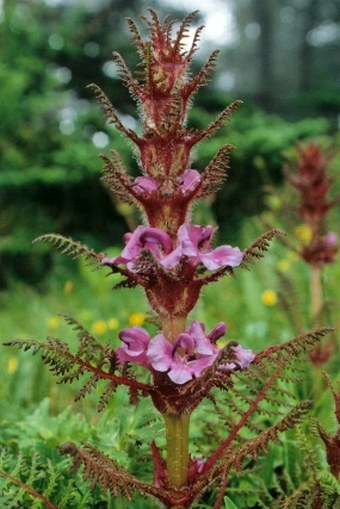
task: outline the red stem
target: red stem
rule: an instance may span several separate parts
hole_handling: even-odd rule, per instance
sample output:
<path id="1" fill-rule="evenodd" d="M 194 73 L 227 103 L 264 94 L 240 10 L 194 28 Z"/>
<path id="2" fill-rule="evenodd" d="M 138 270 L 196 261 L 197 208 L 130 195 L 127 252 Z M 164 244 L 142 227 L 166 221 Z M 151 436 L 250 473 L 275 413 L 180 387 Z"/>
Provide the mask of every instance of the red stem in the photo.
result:
<path id="1" fill-rule="evenodd" d="M 123 377 L 119 377 L 115 375 L 101 370 L 90 364 L 78 359 L 77 357 L 73 355 L 68 351 L 62 350 L 62 355 L 69 358 L 76 364 L 85 368 L 89 371 L 95 374 L 99 377 L 111 380 L 119 384 L 124 385 L 149 392 L 153 392 L 156 390 L 152 385 L 139 382 Z M 52 346 L 45 345 L 50 351 L 56 352 L 56 348 Z M 32 343 L 42 345 L 38 342 Z"/>
<path id="2" fill-rule="evenodd" d="M 223 501 L 224 495 L 228 480 L 228 479 L 225 473 L 219 491 L 218 495 L 214 504 L 214 505 L 213 509 L 220 509 Z"/>
<path id="3" fill-rule="evenodd" d="M 234 426 L 226 440 L 222 443 L 218 449 L 208 458 L 205 465 L 204 472 L 205 474 L 213 466 L 220 457 L 225 449 L 227 448 L 237 435 L 240 429 L 245 425 L 249 418 L 257 409 L 258 405 L 265 396 L 267 392 L 273 383 L 277 378 L 279 371 L 282 371 L 283 367 L 279 370 L 275 371 L 269 380 L 259 393 L 257 397 L 247 410 L 243 415 L 238 424 Z"/>

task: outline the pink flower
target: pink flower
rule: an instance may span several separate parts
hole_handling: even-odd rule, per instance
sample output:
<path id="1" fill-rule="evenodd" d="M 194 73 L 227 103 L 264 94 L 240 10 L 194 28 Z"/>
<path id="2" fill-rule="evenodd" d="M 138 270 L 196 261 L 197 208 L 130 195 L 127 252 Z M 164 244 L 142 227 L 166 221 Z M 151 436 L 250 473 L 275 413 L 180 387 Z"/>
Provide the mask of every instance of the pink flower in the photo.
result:
<path id="1" fill-rule="evenodd" d="M 147 357 L 153 369 L 162 372 L 166 372 L 171 380 L 177 384 L 183 384 L 194 378 L 198 377 L 204 369 L 213 364 L 219 351 L 205 334 L 203 324 L 197 321 L 193 321 L 187 329 L 185 333 L 180 334 L 177 338 L 174 344 L 164 338 L 163 334 L 158 334 L 149 344 L 147 353 Z"/>
<path id="2" fill-rule="evenodd" d="M 199 184 L 201 180 L 201 176 L 199 172 L 195 170 L 189 169 L 188 169 L 184 171 L 184 172 L 178 179 L 180 184 L 179 186 L 179 190 L 184 194 L 190 193 L 194 191 L 197 187 Z"/>
<path id="3" fill-rule="evenodd" d="M 135 191 L 140 194 L 146 194 L 148 195 L 154 191 L 158 190 L 158 183 L 156 179 L 151 177 L 148 177 L 140 176 L 135 179 L 134 184 L 133 186 Z"/>
<path id="4" fill-rule="evenodd" d="M 160 263 L 167 269 L 172 269 L 185 256 L 194 267 L 202 263 L 208 270 L 216 270 L 223 267 L 228 266 L 234 267 L 240 265 L 243 258 L 243 254 L 239 248 L 226 245 L 212 249 L 210 243 L 213 232 L 213 226 L 202 226 L 186 223 L 180 226 L 177 236 L 177 247 L 173 250 L 173 243 L 171 237 L 161 229 L 153 227 L 138 226 L 133 233 L 129 232 L 124 235 L 125 247 L 119 256 L 112 258 L 104 258 L 101 264 L 108 265 L 114 265 L 125 264 L 129 270 L 134 271 L 134 263 L 140 255 L 143 249 L 149 249 Z M 189 180 L 192 181 L 192 176 L 189 175 Z M 196 170 L 188 170 L 188 172 L 193 172 Z M 141 178 L 148 179 L 148 177 L 139 177 Z"/>
<path id="5" fill-rule="evenodd" d="M 178 240 L 178 245 L 170 254 L 163 258 L 161 262 L 164 267 L 171 269 L 178 263 L 182 256 L 187 256 L 194 265 L 201 263 L 209 270 L 216 270 L 222 267 L 229 266 L 234 267 L 240 265 L 243 258 L 243 254 L 238 247 L 234 248 L 228 245 L 220 246 L 213 250 L 210 243 L 213 232 L 213 226 L 202 226 L 185 223 L 179 227 L 177 238 Z"/>
<path id="6" fill-rule="evenodd" d="M 145 329 L 137 326 L 124 329 L 118 334 L 123 344 L 116 351 L 120 363 L 131 362 L 141 365 L 152 371 L 165 372 L 174 383 L 182 385 L 194 378 L 199 377 L 206 368 L 212 365 L 218 356 L 219 350 L 215 345 L 216 341 L 226 333 L 226 325 L 222 322 L 218 323 L 209 334 L 205 334 L 205 327 L 201 322 L 194 320 L 187 328 L 185 332 L 179 335 L 173 343 L 166 339 L 163 334 L 157 334 L 152 340 Z M 238 345 L 232 347 L 236 355 L 235 361 L 223 365 L 221 369 L 229 371 L 246 368 L 255 358 L 255 354 L 250 350 L 245 349 Z"/>
<path id="7" fill-rule="evenodd" d="M 104 258 L 101 263 L 104 265 L 114 265 L 125 264 L 128 269 L 132 271 L 134 270 L 134 263 L 140 255 L 143 249 L 149 249 L 157 259 L 161 259 L 164 254 L 166 255 L 172 251 L 172 241 L 169 235 L 165 232 L 157 228 L 147 227 L 139 225 L 133 233 L 129 232 L 124 235 L 125 247 L 119 256 L 114 258 Z"/>
<path id="8" fill-rule="evenodd" d="M 126 328 L 121 331 L 119 336 L 124 345 L 117 348 L 116 352 L 119 362 L 132 362 L 141 365 L 145 367 L 149 367 L 149 363 L 147 358 L 146 353 L 150 340 L 150 336 L 144 328 L 137 326 Z"/>
<path id="9" fill-rule="evenodd" d="M 201 176 L 199 172 L 191 169 L 186 169 L 177 179 L 177 190 L 181 195 L 185 195 L 194 191 L 198 186 L 201 180 Z M 161 188 L 161 182 L 156 179 L 152 177 L 139 176 L 135 180 L 133 186 L 134 191 L 140 195 L 149 198 L 151 194 Z"/>
<path id="10" fill-rule="evenodd" d="M 232 347 L 236 355 L 236 357 L 235 362 L 227 363 L 220 367 L 223 369 L 230 370 L 232 371 L 235 370 L 238 366 L 242 369 L 248 367 L 250 363 L 254 360 L 256 355 L 253 353 L 251 349 L 244 349 L 241 345 L 237 345 L 237 346 Z"/>

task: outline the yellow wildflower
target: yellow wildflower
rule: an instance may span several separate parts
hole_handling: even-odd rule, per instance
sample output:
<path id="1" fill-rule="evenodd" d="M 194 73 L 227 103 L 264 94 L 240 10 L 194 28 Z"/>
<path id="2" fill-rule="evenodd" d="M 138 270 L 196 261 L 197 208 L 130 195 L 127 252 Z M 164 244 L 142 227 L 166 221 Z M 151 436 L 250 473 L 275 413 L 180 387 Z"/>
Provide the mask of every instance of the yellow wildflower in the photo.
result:
<path id="1" fill-rule="evenodd" d="M 119 327 L 119 322 L 116 318 L 112 318 L 107 321 L 108 328 L 111 330 L 117 330 Z"/>
<path id="2" fill-rule="evenodd" d="M 285 259 L 282 259 L 278 261 L 277 265 L 277 269 L 281 272 L 288 272 L 290 268 L 291 265 L 289 260 Z"/>
<path id="3" fill-rule="evenodd" d="M 95 321 L 92 325 L 92 332 L 95 334 L 100 335 L 104 334 L 107 330 L 108 327 L 107 326 L 106 322 L 102 320 L 97 320 L 99 321 Z"/>
<path id="4" fill-rule="evenodd" d="M 129 324 L 133 326 L 142 326 L 145 320 L 145 316 L 144 314 L 139 312 L 134 312 L 136 313 L 132 313 L 129 318 Z"/>
<path id="5" fill-rule="evenodd" d="M 261 298 L 263 303 L 267 306 L 271 307 L 276 305 L 278 300 L 277 293 L 273 290 L 268 289 L 263 292 L 262 291 Z"/>
<path id="6" fill-rule="evenodd" d="M 10 375 L 14 374 L 18 367 L 18 359 L 15 357 L 10 357 L 7 362 L 7 373 Z"/>
<path id="7" fill-rule="evenodd" d="M 69 280 L 65 282 L 64 287 L 64 294 L 66 295 L 70 295 L 68 294 L 72 293 L 74 287 L 74 283 L 71 281 Z"/>
<path id="8" fill-rule="evenodd" d="M 47 321 L 47 324 L 50 329 L 54 330 L 58 328 L 60 321 L 60 317 L 56 315 L 49 317 Z"/>
<path id="9" fill-rule="evenodd" d="M 294 228 L 294 233 L 298 240 L 299 240 L 304 244 L 308 244 L 311 242 L 313 234 L 312 229 L 308 224 L 300 224 Z"/>

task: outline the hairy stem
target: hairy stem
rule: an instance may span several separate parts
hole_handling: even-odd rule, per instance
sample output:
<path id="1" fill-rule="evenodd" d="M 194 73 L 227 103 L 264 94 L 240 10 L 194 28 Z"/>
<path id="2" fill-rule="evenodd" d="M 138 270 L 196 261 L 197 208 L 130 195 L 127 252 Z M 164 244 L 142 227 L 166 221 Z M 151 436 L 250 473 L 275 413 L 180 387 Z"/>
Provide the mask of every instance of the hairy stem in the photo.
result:
<path id="1" fill-rule="evenodd" d="M 189 429 L 190 415 L 174 416 L 164 415 L 166 429 L 167 449 L 167 464 L 169 480 L 172 485 L 178 488 L 186 484 L 188 477 L 189 453 Z"/>
<path id="2" fill-rule="evenodd" d="M 165 337 L 170 341 L 174 341 L 178 335 L 185 331 L 186 320 L 186 316 L 181 317 L 167 317 L 163 319 L 161 316 L 162 327 L 162 331 Z"/>

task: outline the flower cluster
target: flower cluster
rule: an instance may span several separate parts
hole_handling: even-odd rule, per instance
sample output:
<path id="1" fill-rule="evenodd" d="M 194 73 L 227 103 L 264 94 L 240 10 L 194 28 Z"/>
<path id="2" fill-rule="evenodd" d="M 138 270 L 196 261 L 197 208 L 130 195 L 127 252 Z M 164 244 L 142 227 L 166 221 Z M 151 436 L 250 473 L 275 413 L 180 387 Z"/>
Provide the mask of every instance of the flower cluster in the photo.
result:
<path id="1" fill-rule="evenodd" d="M 209 334 L 206 334 L 204 325 L 198 321 L 194 321 L 172 342 L 166 339 L 163 334 L 157 334 L 152 340 L 145 329 L 137 326 L 124 329 L 120 332 L 119 336 L 123 344 L 116 351 L 120 363 L 130 362 L 144 366 L 151 371 L 166 372 L 171 381 L 177 384 L 184 384 L 192 379 L 200 376 L 203 371 L 214 363 L 220 350 L 216 345 L 216 341 L 226 333 L 226 325 L 222 322 L 218 323 Z M 223 364 L 222 368 L 227 371 L 232 371 L 238 368 L 244 369 L 254 360 L 255 356 L 251 350 L 244 349 L 239 345 L 232 347 L 235 354 L 235 361 Z"/>
<path id="2" fill-rule="evenodd" d="M 301 256 L 308 263 L 316 266 L 326 263 L 332 263 L 338 250 L 338 236 L 333 232 L 327 232 L 326 222 L 327 216 L 336 203 L 336 201 L 329 198 L 329 193 L 332 181 L 328 174 L 329 158 L 324 155 L 320 147 L 315 143 L 311 143 L 305 147 L 298 147 L 298 164 L 294 172 L 287 172 L 288 179 L 298 192 L 300 201 L 299 214 L 310 232 L 308 242 L 304 242 L 301 248 Z"/>
<path id="3" fill-rule="evenodd" d="M 177 235 L 177 244 L 173 247 L 173 242 L 169 234 L 157 228 L 152 227 L 138 226 L 134 232 L 125 234 L 124 239 L 126 246 L 120 255 L 114 258 L 104 258 L 101 264 L 116 266 L 123 263 L 132 273 L 137 271 L 135 263 L 140 256 L 143 249 L 149 249 L 156 260 L 166 269 L 173 269 L 183 258 L 187 258 L 188 262 L 192 267 L 197 267 L 201 262 L 207 270 L 215 270 L 227 266 L 233 267 L 241 265 L 243 254 L 238 247 L 234 248 L 228 245 L 222 246 L 212 250 L 211 243 L 211 239 L 213 232 L 213 226 L 208 226 L 204 227 L 187 223 L 179 227 Z"/>

